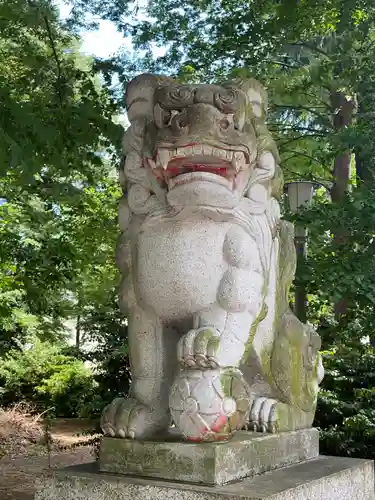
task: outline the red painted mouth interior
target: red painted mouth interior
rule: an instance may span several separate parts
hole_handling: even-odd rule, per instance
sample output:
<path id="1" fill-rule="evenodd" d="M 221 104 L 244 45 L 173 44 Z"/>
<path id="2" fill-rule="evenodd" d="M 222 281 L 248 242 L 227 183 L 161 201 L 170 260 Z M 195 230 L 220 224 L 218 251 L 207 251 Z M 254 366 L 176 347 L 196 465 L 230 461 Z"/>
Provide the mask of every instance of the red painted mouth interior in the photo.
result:
<path id="1" fill-rule="evenodd" d="M 231 184 L 234 182 L 239 172 L 246 169 L 249 164 L 249 155 L 243 151 L 228 150 L 223 148 L 209 145 L 198 145 L 190 144 L 185 146 L 173 149 L 165 147 L 161 147 L 155 151 L 152 159 L 148 158 L 146 164 L 152 171 L 161 185 L 168 184 L 173 179 L 170 188 L 180 183 L 185 183 L 197 180 L 204 180 L 204 176 L 200 176 L 196 175 L 186 176 L 186 174 L 203 173 L 213 174 L 227 180 Z M 185 175 L 180 181 L 175 181 L 174 178 Z"/>
<path id="2" fill-rule="evenodd" d="M 184 163 L 184 164 L 180 166 L 176 165 L 168 165 L 167 172 L 169 175 L 169 179 L 185 173 L 196 172 L 204 172 L 213 173 L 221 176 L 227 178 L 228 176 L 228 172 L 229 168 L 221 165 L 215 165 L 193 164 L 188 164 Z"/>
<path id="3" fill-rule="evenodd" d="M 207 163 L 192 161 L 185 157 L 180 158 L 175 158 L 169 163 L 165 173 L 168 179 L 176 177 L 183 174 L 195 172 L 205 172 L 214 174 L 228 179 L 232 177 L 234 173 L 232 165 L 225 161 L 218 159 L 214 162 L 210 159 L 207 159 Z"/>

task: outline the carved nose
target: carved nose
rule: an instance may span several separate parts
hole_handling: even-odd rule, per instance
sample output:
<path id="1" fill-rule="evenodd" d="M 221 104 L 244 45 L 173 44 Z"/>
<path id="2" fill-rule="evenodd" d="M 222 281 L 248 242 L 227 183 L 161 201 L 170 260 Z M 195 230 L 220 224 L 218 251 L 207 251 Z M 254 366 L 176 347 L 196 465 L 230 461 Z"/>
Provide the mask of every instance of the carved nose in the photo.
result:
<path id="1" fill-rule="evenodd" d="M 224 131 L 229 128 L 230 124 L 226 117 L 223 117 L 219 111 L 212 106 L 203 104 L 196 104 L 187 108 L 187 124 L 189 128 L 189 132 L 193 134 L 201 134 L 204 136 L 210 135 L 218 132 L 218 128 Z"/>

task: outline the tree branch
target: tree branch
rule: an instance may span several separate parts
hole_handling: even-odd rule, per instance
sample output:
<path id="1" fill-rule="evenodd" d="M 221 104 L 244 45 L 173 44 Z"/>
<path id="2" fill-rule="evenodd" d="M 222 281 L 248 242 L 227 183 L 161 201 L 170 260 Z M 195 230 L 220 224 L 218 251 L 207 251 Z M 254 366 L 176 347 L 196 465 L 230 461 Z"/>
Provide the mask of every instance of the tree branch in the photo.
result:
<path id="1" fill-rule="evenodd" d="M 280 149 L 289 144 L 296 141 L 301 139 L 314 138 L 317 136 L 313 134 L 303 134 L 305 135 L 300 135 L 296 137 L 290 139 L 279 144 L 278 143 L 278 148 Z M 277 142 L 277 139 L 276 140 Z"/>
<path id="2" fill-rule="evenodd" d="M 318 178 L 311 175 L 309 176 L 304 175 L 304 178 L 312 181 L 324 186 L 330 182 L 328 179 L 324 178 Z M 283 171 L 286 171 L 293 175 L 296 179 L 301 179 L 302 172 L 299 172 L 294 170 L 283 164 L 280 164 L 280 168 L 281 167 Z"/>
<path id="3" fill-rule="evenodd" d="M 322 100 L 324 99 L 319 99 L 316 94 L 311 94 L 305 91 L 299 90 L 301 91 L 299 91 L 301 95 L 304 95 L 318 101 L 324 105 L 322 107 L 326 108 L 327 110 L 331 110 L 330 106 L 327 101 Z"/>
<path id="4" fill-rule="evenodd" d="M 286 152 L 295 153 L 283 160 L 286 162 L 291 159 L 295 157 L 303 157 L 309 159 L 310 161 L 320 165 L 324 167 L 325 168 L 327 168 L 325 164 L 320 161 L 312 156 L 307 154 L 308 153 L 303 153 L 298 151 L 290 150 L 289 150 Z"/>
<path id="5" fill-rule="evenodd" d="M 309 44 L 305 42 L 296 42 L 294 43 L 288 43 L 289 46 L 293 46 L 302 47 L 308 48 L 309 50 L 314 51 L 329 58 L 329 54 L 322 49 L 319 49 L 319 48 Z"/>
<path id="6" fill-rule="evenodd" d="M 299 65 L 293 65 L 282 62 L 271 60 L 267 60 L 263 61 L 272 64 L 278 65 L 285 68 L 292 69 L 299 69 L 302 67 Z"/>
<path id="7" fill-rule="evenodd" d="M 306 106 L 282 105 L 284 104 L 274 104 L 271 106 L 276 108 L 283 109 L 287 109 L 304 110 L 318 117 L 327 127 L 331 128 L 332 126 L 327 118 L 317 111 L 314 110 Z"/>
<path id="8" fill-rule="evenodd" d="M 60 104 L 63 104 L 63 94 L 61 85 L 61 81 L 62 73 L 60 60 L 59 60 L 56 48 L 48 18 L 47 16 L 43 15 L 43 17 L 46 27 L 48 35 L 55 61 L 56 61 L 57 71 L 57 79 L 56 84 L 60 102 Z"/>
<path id="9" fill-rule="evenodd" d="M 274 124 L 274 125 L 270 124 L 269 127 L 270 131 L 277 131 L 281 130 L 286 131 L 299 132 L 304 131 L 313 133 L 308 136 L 315 137 L 327 137 L 328 134 L 326 133 L 321 132 L 318 130 L 308 127 L 290 126 L 290 127 L 278 125 Z"/>

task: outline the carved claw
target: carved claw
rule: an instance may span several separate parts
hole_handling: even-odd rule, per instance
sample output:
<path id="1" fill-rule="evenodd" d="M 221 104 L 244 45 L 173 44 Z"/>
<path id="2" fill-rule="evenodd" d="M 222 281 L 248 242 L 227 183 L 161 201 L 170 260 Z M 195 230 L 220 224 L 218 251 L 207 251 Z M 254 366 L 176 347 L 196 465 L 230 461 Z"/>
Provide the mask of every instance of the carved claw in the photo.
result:
<path id="1" fill-rule="evenodd" d="M 182 367 L 190 369 L 215 369 L 219 367 L 219 364 L 216 355 L 220 339 L 220 334 L 215 328 L 209 327 L 202 327 L 202 328 L 191 330 L 181 338 L 178 344 L 178 360 Z"/>
<path id="2" fill-rule="evenodd" d="M 253 402 L 250 413 L 249 422 L 249 428 L 255 432 L 271 433 L 275 433 L 277 429 L 277 405 L 280 404 L 277 400 L 261 397 L 257 397 Z"/>
<path id="3" fill-rule="evenodd" d="M 104 409 L 101 419 L 101 427 L 105 435 L 112 437 L 136 439 L 145 439 L 151 437 L 159 432 L 167 429 L 170 422 L 169 412 L 153 410 L 141 404 L 136 400 L 132 398 L 116 398 Z"/>

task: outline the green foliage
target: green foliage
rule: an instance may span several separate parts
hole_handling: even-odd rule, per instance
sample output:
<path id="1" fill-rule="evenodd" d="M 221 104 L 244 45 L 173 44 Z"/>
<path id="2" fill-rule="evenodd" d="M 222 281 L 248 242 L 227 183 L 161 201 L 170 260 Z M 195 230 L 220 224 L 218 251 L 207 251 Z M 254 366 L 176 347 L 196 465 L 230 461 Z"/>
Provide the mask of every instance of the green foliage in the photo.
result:
<path id="1" fill-rule="evenodd" d="M 95 366 L 94 379 L 97 385 L 97 390 L 89 405 L 85 406 L 82 416 L 98 416 L 106 405 L 110 403 L 115 397 L 128 395 L 131 377 L 128 357 L 127 332 L 127 321 L 120 313 L 117 302 L 117 288 L 112 288 L 106 295 L 101 297 L 101 301 L 96 308 L 86 312 L 82 320 L 82 329 L 90 340 L 95 343 L 94 347 L 82 356 Z"/>
<path id="2" fill-rule="evenodd" d="M 375 221 L 374 188 L 372 184 L 358 183 L 341 203 L 331 203 L 319 194 L 312 208 L 301 212 L 292 218 L 296 223 L 306 225 L 309 229 L 309 257 L 307 262 L 299 271 L 298 281 L 305 285 L 309 295 L 309 320 L 316 324 L 323 341 L 324 353 L 325 376 L 319 397 L 315 425 L 321 429 L 321 452 L 330 455 L 348 455 L 358 457 L 375 458 L 375 421 L 374 404 L 375 386 L 374 326 L 375 284 L 373 277 L 375 272 L 374 247 Z M 332 304 L 345 299 L 346 313 L 335 319 Z M 343 239 L 338 241 L 332 236 L 332 228 L 339 234 L 343 235 Z"/>
<path id="3" fill-rule="evenodd" d="M 84 362 L 63 354 L 62 347 L 43 342 L 34 337 L 22 350 L 10 350 L 4 358 L 0 366 L 0 400 L 1 406 L 6 406 L 16 401 L 23 400 L 33 404 L 42 411 L 52 408 L 57 416 L 78 416 L 93 397 L 96 387 L 91 370 L 85 366 Z"/>
<path id="4" fill-rule="evenodd" d="M 75 191 L 71 183 L 75 176 L 84 177 L 92 181 L 95 176 L 94 165 L 98 174 L 102 168 L 102 158 L 96 154 L 102 148 L 108 149 L 108 153 L 113 153 L 112 142 L 115 137 L 119 140 L 121 131 L 112 121 L 116 108 L 109 98 L 108 94 L 98 83 L 90 60 L 77 54 L 77 38 L 62 26 L 58 19 L 57 12 L 48 0 L 41 0 L 31 3 L 26 0 L 17 0 L 11 3 L 1 1 L 0 8 L 1 29 L 0 37 L 0 175 L 9 179 L 28 191 L 43 190 L 46 197 L 62 196 Z"/>
<path id="5" fill-rule="evenodd" d="M 4 348 L 13 339 L 20 339 L 28 333 L 37 332 L 42 338 L 58 338 L 63 336 L 65 319 L 78 314 L 84 314 L 85 309 L 94 308 L 102 301 L 117 279 L 114 262 L 116 231 L 116 203 L 120 192 L 114 180 L 108 179 L 102 181 L 100 186 L 84 188 L 80 190 L 80 198 L 49 207 L 37 197 L 27 200 L 14 200 L 0 206 L 0 233 L 2 240 L 0 251 L 0 259 L 2 272 L 0 276 L 0 295 L 3 300 L 0 307 L 0 328 Z"/>
<path id="6" fill-rule="evenodd" d="M 113 260 L 116 234 L 116 203 L 120 192 L 115 179 L 114 168 L 123 128 L 113 122 L 117 107 L 101 83 L 92 60 L 79 54 L 79 38 L 59 21 L 57 11 L 48 0 L 33 2 L 18 0 L 11 4 L 0 2 L 0 155 L 0 196 L 3 202 L 0 206 L 0 354 L 33 333 L 44 339 L 61 340 L 66 333 L 65 322 L 85 306 L 94 308 L 116 279 Z"/>
<path id="7" fill-rule="evenodd" d="M 103 85 L 96 61 L 79 53 L 80 40 L 76 33 L 77 24 L 60 22 L 56 9 L 49 0 L 17 0 L 11 4 L 0 2 L 0 338 L 2 397 L 4 403 L 25 399 L 44 408 L 54 405 L 57 413 L 68 416 L 100 411 L 105 402 L 117 395 L 123 377 L 123 390 L 127 391 L 128 367 L 126 348 L 126 329 L 115 299 L 118 276 L 114 260 L 117 231 L 117 201 L 121 193 L 117 182 L 115 169 L 123 131 L 116 119 L 119 108 Z M 67 348 L 68 323 L 75 325 L 76 348 Z M 83 345 L 94 342 L 98 346 L 87 354 Z M 98 371 L 87 369 L 84 360 L 95 363 Z M 112 366 L 113 382 L 102 367 Z M 31 335 L 34 346 L 28 350 L 24 347 Z M 111 341 L 117 345 L 113 352 L 109 347 Z"/>
<path id="8" fill-rule="evenodd" d="M 373 459 L 375 452 L 375 413 L 374 409 L 375 397 L 375 353 L 369 345 L 362 344 L 353 350 L 353 342 L 351 346 L 341 346 L 323 354 L 326 371 L 324 386 L 319 398 L 318 409 L 315 424 L 321 428 L 321 452 L 330 455 L 347 455 L 355 457 Z"/>
<path id="9" fill-rule="evenodd" d="M 354 337 L 345 332 L 346 326 L 351 324 L 355 320 L 357 325 L 361 325 L 355 337 L 357 341 L 373 330 L 373 316 L 372 311 L 375 304 L 375 283 L 373 278 L 375 271 L 374 249 L 375 219 L 375 195 L 374 186 L 361 184 L 352 190 L 341 204 L 330 203 L 325 199 L 320 199 L 309 209 L 301 212 L 296 216 L 290 217 L 298 224 L 302 224 L 309 228 L 309 258 L 304 268 L 300 270 L 299 279 L 305 284 L 311 297 L 310 318 L 316 323 L 322 315 L 328 320 L 329 309 L 323 308 L 324 304 L 333 303 L 345 298 L 347 302 L 347 312 L 342 325 L 342 332 L 335 332 L 342 342 Z M 346 232 L 344 241 L 337 242 L 332 235 L 333 228 L 338 232 Z"/>

